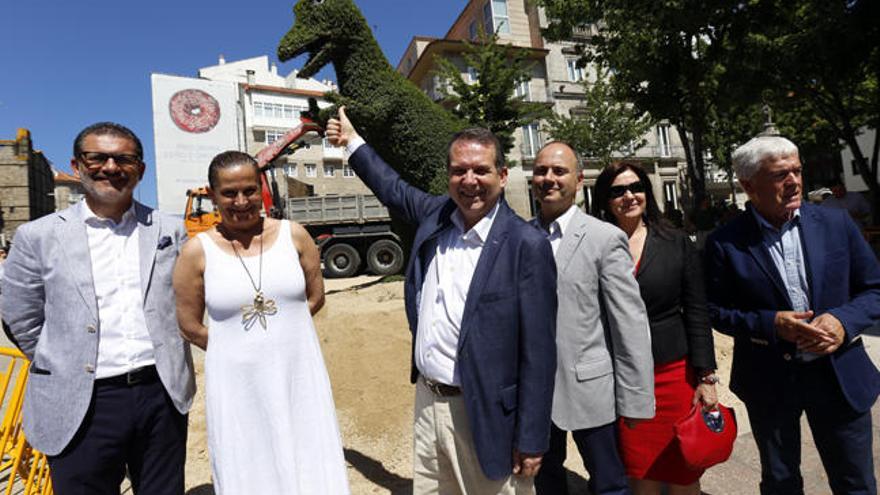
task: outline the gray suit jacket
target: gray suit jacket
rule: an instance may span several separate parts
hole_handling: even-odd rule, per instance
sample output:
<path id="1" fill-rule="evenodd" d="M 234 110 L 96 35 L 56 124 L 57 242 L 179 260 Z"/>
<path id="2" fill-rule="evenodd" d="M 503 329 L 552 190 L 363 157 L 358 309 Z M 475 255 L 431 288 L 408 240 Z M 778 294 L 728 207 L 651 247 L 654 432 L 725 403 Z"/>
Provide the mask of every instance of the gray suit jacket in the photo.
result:
<path id="1" fill-rule="evenodd" d="M 82 203 L 18 227 L 5 269 L 0 300 L 0 311 L 10 334 L 24 354 L 32 361 L 23 410 L 23 426 L 28 439 L 34 447 L 49 455 L 59 454 L 70 441 L 82 422 L 91 401 L 100 335 L 98 313 L 84 215 L 84 207 Z M 182 413 L 188 412 L 195 390 L 192 360 L 189 346 L 180 337 L 172 285 L 172 272 L 180 247 L 187 237 L 180 220 L 135 202 L 139 233 L 140 269 L 146 323 L 153 343 L 158 374 L 176 408 Z"/>
<path id="2" fill-rule="evenodd" d="M 571 431 L 595 427 L 614 422 L 618 416 L 636 418 L 650 418 L 654 416 L 654 378 L 649 326 L 645 308 L 633 272 L 634 267 L 625 234 L 616 227 L 589 216 L 577 208 L 564 233 L 555 257 L 558 271 L 557 355 L 558 359 L 552 409 L 552 420 L 561 429 Z"/>

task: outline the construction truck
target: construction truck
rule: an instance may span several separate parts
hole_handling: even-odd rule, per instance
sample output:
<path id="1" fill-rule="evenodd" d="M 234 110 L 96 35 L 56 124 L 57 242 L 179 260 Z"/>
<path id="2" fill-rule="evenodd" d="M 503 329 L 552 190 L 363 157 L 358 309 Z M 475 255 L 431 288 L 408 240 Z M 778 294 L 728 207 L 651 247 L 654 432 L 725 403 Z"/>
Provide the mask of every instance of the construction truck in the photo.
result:
<path id="1" fill-rule="evenodd" d="M 283 153 L 292 153 L 302 145 L 298 140 L 311 131 L 323 136 L 323 129 L 315 123 L 317 105 L 310 101 L 311 111 L 300 117 L 301 123 L 274 143 L 260 151 L 255 157 L 261 172 L 263 206 L 267 216 L 274 218 L 285 218 L 298 222 L 306 228 L 320 249 L 324 275 L 329 278 L 352 277 L 364 269 L 378 275 L 398 274 L 403 270 L 404 256 L 400 237 L 392 231 L 389 212 L 374 195 L 352 194 L 345 195 L 289 197 L 284 205 L 274 175 L 266 173 L 272 166 L 272 161 Z M 186 230 L 191 237 L 220 223 L 221 218 L 205 187 L 188 190 L 184 215 Z M 301 182 L 295 190 L 311 192 L 311 187 Z"/>

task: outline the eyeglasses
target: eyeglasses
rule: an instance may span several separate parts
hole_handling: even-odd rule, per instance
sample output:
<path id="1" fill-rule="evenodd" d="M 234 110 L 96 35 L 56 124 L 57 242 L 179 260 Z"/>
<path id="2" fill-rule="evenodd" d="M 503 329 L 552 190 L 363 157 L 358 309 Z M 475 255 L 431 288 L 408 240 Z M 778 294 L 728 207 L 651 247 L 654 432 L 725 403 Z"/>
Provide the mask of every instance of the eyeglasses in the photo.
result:
<path id="1" fill-rule="evenodd" d="M 609 192 L 610 196 L 612 199 L 620 197 L 624 195 L 628 191 L 634 194 L 643 193 L 645 192 L 645 188 L 644 184 L 640 181 L 636 181 L 625 185 L 621 185 L 611 186 Z"/>
<path id="2" fill-rule="evenodd" d="M 79 154 L 80 161 L 89 169 L 97 169 L 102 167 L 112 158 L 115 164 L 120 167 L 128 168 L 132 168 L 143 163 L 139 156 L 130 154 L 111 154 L 99 152 L 92 152 L 84 151 Z"/>

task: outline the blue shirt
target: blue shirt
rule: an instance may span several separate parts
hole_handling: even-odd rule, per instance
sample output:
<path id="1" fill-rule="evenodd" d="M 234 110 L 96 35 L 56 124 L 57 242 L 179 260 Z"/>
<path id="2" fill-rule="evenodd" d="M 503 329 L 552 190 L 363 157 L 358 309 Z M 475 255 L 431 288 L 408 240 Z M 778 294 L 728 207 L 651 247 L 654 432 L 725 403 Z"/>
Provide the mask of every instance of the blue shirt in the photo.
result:
<path id="1" fill-rule="evenodd" d="M 786 222 L 778 229 L 768 222 L 752 207 L 750 210 L 758 222 L 762 233 L 764 246 L 768 251 L 774 263 L 786 289 L 793 310 L 801 312 L 809 310 L 808 285 L 806 274 L 806 265 L 800 235 L 800 210 L 795 210 L 792 219 Z"/>

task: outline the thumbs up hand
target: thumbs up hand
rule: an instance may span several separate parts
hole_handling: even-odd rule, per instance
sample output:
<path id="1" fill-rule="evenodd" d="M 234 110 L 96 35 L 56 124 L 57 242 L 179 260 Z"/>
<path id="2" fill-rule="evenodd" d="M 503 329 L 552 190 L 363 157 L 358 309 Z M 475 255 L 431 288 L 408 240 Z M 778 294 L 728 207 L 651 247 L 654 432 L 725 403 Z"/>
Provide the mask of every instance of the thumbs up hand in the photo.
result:
<path id="1" fill-rule="evenodd" d="M 345 106 L 340 106 L 338 112 L 338 118 L 333 118 L 329 119 L 324 133 L 332 145 L 336 146 L 345 146 L 350 142 L 359 136 L 352 124 L 347 117 L 345 111 Z"/>

